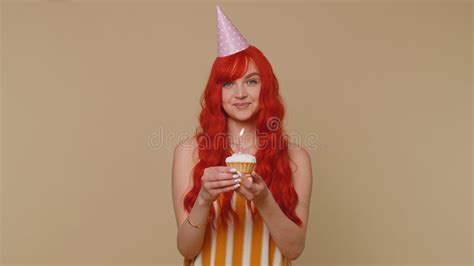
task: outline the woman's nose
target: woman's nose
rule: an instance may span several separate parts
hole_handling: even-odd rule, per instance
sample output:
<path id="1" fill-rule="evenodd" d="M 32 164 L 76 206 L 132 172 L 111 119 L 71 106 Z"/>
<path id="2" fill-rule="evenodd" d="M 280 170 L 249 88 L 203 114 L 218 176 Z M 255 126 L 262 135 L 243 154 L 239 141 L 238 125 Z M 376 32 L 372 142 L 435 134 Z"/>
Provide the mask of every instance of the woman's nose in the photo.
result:
<path id="1" fill-rule="evenodd" d="M 234 95 L 238 98 L 245 98 L 247 96 L 247 92 L 246 89 L 243 84 L 241 84 L 237 86 L 237 88 L 236 95 Z"/>

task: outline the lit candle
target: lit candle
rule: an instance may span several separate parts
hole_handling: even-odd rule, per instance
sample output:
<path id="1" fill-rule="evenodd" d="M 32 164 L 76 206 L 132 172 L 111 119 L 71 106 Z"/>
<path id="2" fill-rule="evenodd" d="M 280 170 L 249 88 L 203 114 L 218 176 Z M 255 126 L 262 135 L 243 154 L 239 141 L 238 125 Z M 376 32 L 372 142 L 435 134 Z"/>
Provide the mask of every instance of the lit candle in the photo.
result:
<path id="1" fill-rule="evenodd" d="M 239 134 L 239 138 L 238 153 L 240 154 L 242 150 L 243 147 L 242 138 L 244 132 L 244 128 L 242 128 Z"/>

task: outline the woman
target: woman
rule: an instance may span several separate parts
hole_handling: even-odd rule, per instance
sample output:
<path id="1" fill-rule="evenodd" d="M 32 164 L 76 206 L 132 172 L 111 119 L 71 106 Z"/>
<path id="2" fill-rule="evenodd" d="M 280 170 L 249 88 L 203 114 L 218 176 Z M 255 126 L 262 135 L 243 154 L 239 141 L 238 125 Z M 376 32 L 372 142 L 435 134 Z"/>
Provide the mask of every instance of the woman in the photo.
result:
<path id="1" fill-rule="evenodd" d="M 289 144 L 281 125 L 284 114 L 284 108 L 279 92 L 278 82 L 268 61 L 260 50 L 249 44 L 218 6 L 218 55 L 213 64 L 207 85 L 201 99 L 200 127 L 195 136 L 177 145 L 174 152 L 172 180 L 174 210 L 178 227 L 177 246 L 184 258 L 184 265 L 291 265 L 291 261 L 299 257 L 304 249 L 312 184 L 311 158 L 303 148 Z M 236 141 L 242 128 L 249 134 L 245 134 L 241 151 L 255 156 L 258 161 L 253 173 L 244 175 L 225 165 L 225 158 L 237 150 Z"/>

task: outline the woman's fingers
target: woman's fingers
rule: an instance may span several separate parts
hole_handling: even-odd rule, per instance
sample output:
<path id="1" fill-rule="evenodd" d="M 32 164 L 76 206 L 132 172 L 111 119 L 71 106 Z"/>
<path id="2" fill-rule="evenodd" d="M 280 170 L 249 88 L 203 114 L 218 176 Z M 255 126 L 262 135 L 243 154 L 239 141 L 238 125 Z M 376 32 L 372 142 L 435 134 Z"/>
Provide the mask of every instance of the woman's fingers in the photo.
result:
<path id="1" fill-rule="evenodd" d="M 241 180 L 237 174 L 228 173 L 224 173 L 214 172 L 216 173 L 209 174 L 205 179 L 206 187 L 209 189 L 214 189 L 226 187 L 236 185 L 234 184 L 240 183 Z"/>
<path id="2" fill-rule="evenodd" d="M 219 173 L 215 172 L 217 173 L 209 173 L 204 175 L 203 178 L 204 179 L 208 181 L 220 180 L 225 179 L 230 179 L 237 174 L 229 173 Z"/>
<path id="3" fill-rule="evenodd" d="M 217 167 L 213 167 L 211 171 L 206 172 L 206 176 L 207 176 L 206 180 L 211 181 L 230 179 L 239 177 L 237 174 L 237 170 L 233 168 L 224 166 L 215 166 Z M 207 169 L 211 169 L 211 168 L 207 168 Z"/>
<path id="4" fill-rule="evenodd" d="M 240 184 L 238 183 L 230 186 L 229 186 L 221 188 L 216 189 L 216 191 L 217 193 L 221 193 L 234 190 L 239 188 L 240 186 Z"/>
<path id="5" fill-rule="evenodd" d="M 237 184 L 239 184 L 241 180 L 238 178 L 236 179 L 226 180 L 222 180 L 214 181 L 209 183 L 209 188 L 214 188 L 212 189 L 225 187 Z"/>
<path id="6" fill-rule="evenodd" d="M 251 188 L 253 184 L 253 180 L 251 176 L 248 174 L 246 174 L 242 179 L 242 181 L 243 185 L 247 188 Z"/>
<path id="7" fill-rule="evenodd" d="M 212 166 L 214 167 L 209 167 L 205 169 L 209 171 L 210 172 L 220 172 L 218 173 L 230 172 L 231 167 L 223 166 Z"/>
<path id="8" fill-rule="evenodd" d="M 243 195 L 246 199 L 251 200 L 252 200 L 258 195 L 259 195 L 265 191 L 261 191 L 266 188 L 262 188 L 262 184 L 258 183 L 256 183 L 257 178 L 253 178 L 249 173 L 242 178 L 242 186 L 236 191 Z"/>
<path id="9" fill-rule="evenodd" d="M 244 186 L 240 186 L 236 191 L 244 196 L 246 199 L 251 200 L 253 198 L 253 194 L 249 191 L 249 189 Z"/>
<path id="10" fill-rule="evenodd" d="M 211 181 L 220 180 L 232 179 L 233 178 L 233 174 L 231 173 L 218 173 L 214 174 L 212 179 L 211 180 Z"/>
<path id="11" fill-rule="evenodd" d="M 217 198 L 219 194 L 225 192 L 234 190 L 240 187 L 240 180 L 235 177 L 240 177 L 235 175 L 237 171 L 233 168 L 225 166 L 217 166 L 205 168 L 203 174 L 201 178 L 201 189 L 199 193 L 202 193 L 206 199 L 206 200 L 213 201 Z"/>
<path id="12" fill-rule="evenodd" d="M 253 178 L 254 182 L 258 183 L 265 182 L 263 179 L 259 174 L 254 171 L 251 174 L 251 175 Z"/>

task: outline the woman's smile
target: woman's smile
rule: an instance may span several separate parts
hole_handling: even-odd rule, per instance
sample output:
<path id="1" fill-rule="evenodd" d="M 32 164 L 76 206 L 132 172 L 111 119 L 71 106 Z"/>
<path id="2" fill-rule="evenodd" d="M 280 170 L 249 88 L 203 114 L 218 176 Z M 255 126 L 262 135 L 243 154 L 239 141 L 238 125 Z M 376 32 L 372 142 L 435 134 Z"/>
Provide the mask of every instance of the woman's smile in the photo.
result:
<path id="1" fill-rule="evenodd" d="M 235 107 L 240 110 L 247 108 L 250 104 L 251 103 L 237 103 L 233 105 L 235 106 Z"/>

